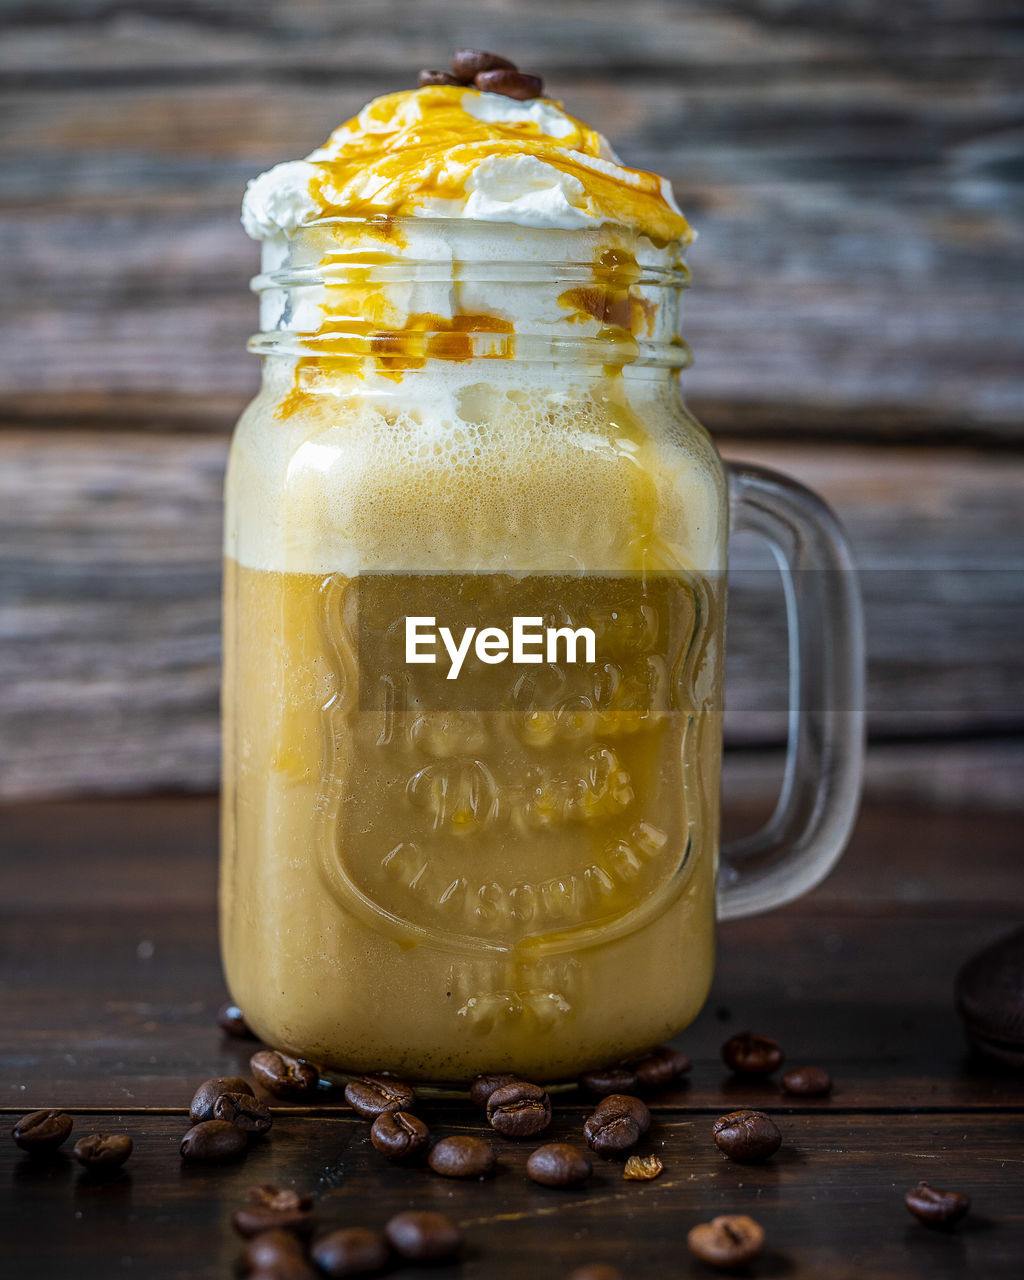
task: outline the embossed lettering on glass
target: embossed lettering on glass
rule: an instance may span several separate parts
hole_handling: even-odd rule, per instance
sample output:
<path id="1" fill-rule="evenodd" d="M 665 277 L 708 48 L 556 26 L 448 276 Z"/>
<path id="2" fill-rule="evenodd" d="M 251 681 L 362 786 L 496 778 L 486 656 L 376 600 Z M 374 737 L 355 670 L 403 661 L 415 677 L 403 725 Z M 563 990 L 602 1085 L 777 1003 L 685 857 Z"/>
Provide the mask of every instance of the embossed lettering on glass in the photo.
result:
<path id="1" fill-rule="evenodd" d="M 832 867 L 853 822 L 860 772 L 862 649 L 859 604 L 849 554 L 833 517 L 814 495 L 776 474 L 725 466 L 681 400 L 677 378 L 689 355 L 677 332 L 688 229 L 660 178 L 620 167 L 602 139 L 546 101 L 522 103 L 452 86 L 378 99 L 316 154 L 254 183 L 246 207 L 246 227 L 265 241 L 260 275 L 262 390 L 238 423 L 229 464 L 226 518 L 222 940 L 229 987 L 255 1031 L 270 1044 L 339 1073 L 387 1070 L 421 1081 L 458 1084 L 485 1070 L 554 1082 L 647 1048 L 684 1028 L 701 1008 L 712 976 L 715 915 L 764 909 L 806 890 Z M 731 524 L 765 535 L 780 561 L 792 636 L 790 742 L 783 796 L 764 830 L 718 857 L 726 559 Z M 434 662 L 408 660 L 408 620 L 417 622 Z M 587 632 L 594 651 L 572 653 L 568 636 Z"/>

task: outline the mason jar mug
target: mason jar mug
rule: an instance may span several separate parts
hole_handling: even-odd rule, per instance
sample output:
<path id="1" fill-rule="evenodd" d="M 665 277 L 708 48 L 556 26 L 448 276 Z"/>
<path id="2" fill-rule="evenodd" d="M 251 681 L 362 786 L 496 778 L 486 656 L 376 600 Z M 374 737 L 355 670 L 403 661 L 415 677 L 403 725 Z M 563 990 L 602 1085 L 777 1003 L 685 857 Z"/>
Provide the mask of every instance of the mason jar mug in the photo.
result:
<path id="1" fill-rule="evenodd" d="M 700 1010 L 711 981 L 716 920 L 772 907 L 812 887 L 838 858 L 855 816 L 861 764 L 863 641 L 856 580 L 842 532 L 822 500 L 779 474 L 724 463 L 681 399 L 677 377 L 688 356 L 676 330 L 686 267 L 622 227 L 570 232 L 439 220 L 332 218 L 267 242 L 260 276 L 262 389 L 237 425 L 227 475 L 221 944 L 229 987 L 259 1037 L 336 1075 L 386 1070 L 416 1081 L 458 1085 L 487 1070 L 553 1083 L 642 1051 L 684 1028 Z M 763 535 L 781 567 L 790 631 L 790 734 L 783 792 L 766 828 L 735 846 L 718 847 L 726 582 L 729 528 Z"/>

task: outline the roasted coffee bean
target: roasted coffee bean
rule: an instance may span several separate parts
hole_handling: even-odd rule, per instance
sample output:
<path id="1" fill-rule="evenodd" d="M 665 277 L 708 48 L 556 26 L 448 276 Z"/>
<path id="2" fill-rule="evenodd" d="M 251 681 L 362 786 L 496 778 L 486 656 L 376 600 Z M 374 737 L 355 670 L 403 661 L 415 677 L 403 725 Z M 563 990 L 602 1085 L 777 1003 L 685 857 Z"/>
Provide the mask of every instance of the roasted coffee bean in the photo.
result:
<path id="1" fill-rule="evenodd" d="M 48 1155 L 53 1153 L 68 1139 L 73 1127 L 72 1118 L 65 1113 L 52 1109 L 43 1109 L 28 1114 L 19 1119 L 11 1132 L 13 1140 L 20 1148 L 34 1155 Z"/>
<path id="2" fill-rule="evenodd" d="M 481 91 L 495 93 L 518 100 L 528 100 L 540 97 L 543 93 L 543 83 L 540 77 L 512 70 L 489 70 L 477 74 L 474 79 L 474 86 Z"/>
<path id="3" fill-rule="evenodd" d="M 1024 928 L 1020 928 L 967 960 L 957 974 L 954 988 L 957 1007 L 971 1045 L 979 1052 L 1014 1069 L 1024 1068 Z"/>
<path id="4" fill-rule="evenodd" d="M 450 1178 L 483 1178 L 493 1174 L 497 1163 L 494 1151 L 490 1144 L 479 1137 L 468 1135 L 454 1135 L 440 1140 L 432 1149 L 428 1158 L 429 1167 L 436 1173 Z"/>
<path id="5" fill-rule="evenodd" d="M 600 1263 L 590 1263 L 574 1269 L 567 1278 L 567 1280 L 623 1280 L 622 1273 L 616 1268 L 608 1264 Z"/>
<path id="6" fill-rule="evenodd" d="M 84 1136 L 77 1141 L 74 1147 L 74 1157 L 87 1169 L 98 1172 L 111 1172 L 121 1167 L 131 1155 L 134 1143 L 128 1134 L 114 1134 L 98 1133 Z"/>
<path id="7" fill-rule="evenodd" d="M 512 1138 L 524 1138 L 533 1136 L 547 1128 L 550 1123 L 552 1114 L 550 1099 L 547 1093 L 540 1086 L 522 1081 L 517 1081 L 499 1087 L 491 1093 L 486 1105 L 487 1118 L 492 1127 L 504 1136 Z"/>
<path id="8" fill-rule="evenodd" d="M 764 1249 L 764 1231 L 756 1221 L 745 1215 L 725 1215 L 693 1227 L 687 1235 L 687 1243 L 690 1250 L 701 1262 L 720 1269 L 732 1269 L 742 1267 L 754 1260 Z"/>
<path id="9" fill-rule="evenodd" d="M 343 1092 L 346 1100 L 355 1112 L 363 1118 L 371 1120 L 382 1114 L 398 1111 L 409 1112 L 415 1101 L 415 1092 L 411 1086 L 398 1079 L 380 1075 L 369 1075 L 349 1081 Z"/>
<path id="10" fill-rule="evenodd" d="M 247 1135 L 234 1125 L 222 1120 L 209 1120 L 196 1125 L 185 1134 L 180 1145 L 180 1154 L 185 1161 L 211 1163 L 231 1160 L 240 1157 L 247 1148 Z"/>
<path id="11" fill-rule="evenodd" d="M 246 1272 L 246 1280 L 319 1280 L 319 1274 L 301 1253 L 291 1255 L 282 1254 L 274 1264 L 253 1269 Z"/>
<path id="12" fill-rule="evenodd" d="M 420 87 L 427 87 L 437 85 L 459 86 L 466 87 L 470 81 L 460 79 L 456 76 L 444 71 L 432 69 L 422 69 L 418 75 L 418 82 Z"/>
<path id="13" fill-rule="evenodd" d="M 625 1095 L 614 1094 L 602 1099 L 591 1116 L 584 1123 L 584 1134 L 589 1146 L 601 1156 L 610 1159 L 626 1155 L 635 1145 L 650 1126 L 650 1113 L 645 1104 L 639 1099 Z"/>
<path id="14" fill-rule="evenodd" d="M 311 1234 L 315 1223 L 314 1216 L 310 1210 L 301 1208 L 285 1209 L 277 1209 L 261 1205 L 250 1204 L 241 1208 L 234 1213 L 232 1221 L 236 1231 L 244 1237 L 251 1238 L 267 1231 L 287 1231 L 305 1239 Z"/>
<path id="15" fill-rule="evenodd" d="M 211 1078 L 199 1086 L 190 1105 L 189 1113 L 192 1123 L 196 1124 L 216 1118 L 214 1114 L 214 1105 L 219 1097 L 226 1094 L 253 1096 L 253 1089 L 247 1081 L 240 1077 Z"/>
<path id="16" fill-rule="evenodd" d="M 243 1039 L 257 1039 L 246 1023 L 241 1009 L 231 1001 L 226 1001 L 218 1011 L 217 1018 L 218 1024 L 225 1033 L 232 1037 Z"/>
<path id="17" fill-rule="evenodd" d="M 272 1127 L 272 1115 L 269 1108 L 253 1096 L 240 1093 L 227 1093 L 219 1096 L 214 1103 L 213 1114 L 215 1119 L 228 1121 L 247 1133 L 258 1134 L 266 1133 Z"/>
<path id="18" fill-rule="evenodd" d="M 905 1193 L 904 1201 L 910 1213 L 927 1226 L 940 1228 L 953 1226 L 965 1216 L 970 1207 L 970 1199 L 965 1193 L 943 1190 L 930 1186 L 927 1182 L 921 1181 L 916 1187 Z"/>
<path id="19" fill-rule="evenodd" d="M 264 1184 L 250 1187 L 246 1193 L 246 1201 L 251 1204 L 279 1211 L 290 1211 L 298 1209 L 310 1209 L 314 1200 L 310 1193 L 280 1188 L 272 1184 Z"/>
<path id="20" fill-rule="evenodd" d="M 648 1106 L 639 1098 L 631 1095 L 613 1094 L 601 1099 L 594 1108 L 594 1115 L 605 1116 L 623 1114 L 629 1115 L 636 1123 L 641 1136 L 648 1132 L 651 1122 L 651 1116 Z"/>
<path id="21" fill-rule="evenodd" d="M 782 1064 L 784 1055 L 779 1045 L 773 1040 L 752 1032 L 744 1032 L 733 1036 L 722 1045 L 721 1055 L 727 1066 L 736 1074 L 747 1076 L 764 1076 L 772 1073 Z"/>
<path id="22" fill-rule="evenodd" d="M 592 1164 L 588 1157 L 575 1147 L 564 1143 L 550 1143 L 536 1149 L 529 1157 L 526 1168 L 528 1176 L 537 1183 L 551 1187 L 571 1187 L 580 1185 L 592 1175 Z"/>
<path id="23" fill-rule="evenodd" d="M 250 1058 L 250 1068 L 258 1083 L 274 1096 L 284 1099 L 297 1100 L 308 1098 L 316 1093 L 319 1079 L 319 1072 L 312 1064 L 275 1050 L 261 1050 Z"/>
<path id="24" fill-rule="evenodd" d="M 486 1108 L 487 1102 L 492 1093 L 498 1088 L 517 1081 L 519 1077 L 513 1073 L 487 1073 L 476 1076 L 470 1087 L 470 1098 L 474 1105 L 482 1109 Z"/>
<path id="25" fill-rule="evenodd" d="M 631 1065 L 635 1075 L 635 1087 L 652 1090 L 666 1087 L 676 1079 L 690 1071 L 692 1065 L 688 1056 L 681 1051 L 670 1046 L 663 1045 L 655 1048 L 642 1058 Z M 629 1090 L 617 1090 L 614 1092 L 623 1092 Z"/>
<path id="26" fill-rule="evenodd" d="M 288 1273 L 287 1268 L 293 1265 L 296 1260 L 305 1265 L 303 1246 L 297 1236 L 290 1232 L 276 1229 L 264 1232 L 252 1238 L 245 1248 L 242 1259 L 246 1272 L 264 1270 Z"/>
<path id="27" fill-rule="evenodd" d="M 429 1129 L 423 1121 L 408 1112 L 399 1111 L 382 1113 L 374 1120 L 370 1130 L 371 1142 L 376 1150 L 390 1159 L 398 1161 L 412 1160 L 418 1156 L 428 1147 L 430 1139 Z"/>
<path id="28" fill-rule="evenodd" d="M 462 1233 L 448 1217 L 440 1213 L 428 1211 L 406 1211 L 393 1216 L 385 1225 L 384 1233 L 392 1248 L 405 1259 L 416 1262 L 437 1261 L 455 1256 L 461 1249 L 463 1241 Z"/>
<path id="29" fill-rule="evenodd" d="M 829 1094 L 832 1088 L 831 1076 L 821 1068 L 814 1066 L 806 1066 L 791 1069 L 782 1076 L 782 1084 L 784 1091 L 788 1094 L 796 1096 L 819 1097 Z"/>
<path id="30" fill-rule="evenodd" d="M 635 1070 L 630 1066 L 620 1064 L 587 1072 L 579 1077 L 578 1084 L 582 1091 L 594 1097 L 602 1097 L 613 1094 L 626 1094 L 637 1087 L 637 1076 Z"/>
<path id="31" fill-rule="evenodd" d="M 363 1227 L 356 1226 L 337 1230 L 317 1241 L 310 1252 L 319 1270 L 332 1279 L 369 1274 L 380 1271 L 387 1266 L 390 1256 L 389 1247 L 382 1233 Z"/>
<path id="32" fill-rule="evenodd" d="M 770 1117 L 760 1111 L 750 1110 L 739 1110 L 720 1117 L 713 1124 L 713 1134 L 716 1145 L 730 1160 L 740 1163 L 757 1163 L 767 1160 L 778 1150 L 782 1140 L 781 1133 Z"/>
<path id="33" fill-rule="evenodd" d="M 471 81 L 479 74 L 486 71 L 497 70 L 517 71 L 514 63 L 496 54 L 476 49 L 460 49 L 455 52 L 451 60 L 451 69 L 455 76 L 465 82 Z"/>

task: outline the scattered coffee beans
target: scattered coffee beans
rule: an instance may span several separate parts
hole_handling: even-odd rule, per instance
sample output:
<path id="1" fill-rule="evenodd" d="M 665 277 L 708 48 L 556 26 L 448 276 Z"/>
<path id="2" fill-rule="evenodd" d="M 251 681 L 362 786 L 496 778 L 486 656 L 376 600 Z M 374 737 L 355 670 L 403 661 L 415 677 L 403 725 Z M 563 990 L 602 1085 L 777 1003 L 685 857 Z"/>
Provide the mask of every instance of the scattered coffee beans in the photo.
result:
<path id="1" fill-rule="evenodd" d="M 21 1148 L 31 1154 L 40 1156 L 53 1154 L 68 1139 L 73 1127 L 73 1120 L 68 1114 L 52 1109 L 43 1109 L 28 1114 L 19 1119 L 11 1132 L 14 1142 Z"/>
<path id="2" fill-rule="evenodd" d="M 372 1120 L 382 1114 L 398 1111 L 409 1111 L 415 1102 L 415 1092 L 411 1086 L 396 1078 L 380 1075 L 370 1075 L 349 1081 L 344 1092 L 346 1100 L 355 1112 L 365 1119 Z"/>
<path id="3" fill-rule="evenodd" d="M 273 1095 L 282 1099 L 299 1100 L 308 1098 L 316 1093 L 319 1080 L 319 1072 L 310 1063 L 275 1050 L 260 1050 L 250 1058 L 250 1068 L 257 1082 Z"/>
<path id="4" fill-rule="evenodd" d="M 256 1134 L 266 1133 L 272 1127 L 272 1116 L 269 1108 L 250 1094 L 236 1093 L 226 1093 L 219 1096 L 214 1103 L 213 1114 L 215 1119 L 228 1121 L 247 1133 Z"/>
<path id="5" fill-rule="evenodd" d="M 663 1170 L 663 1163 L 658 1156 L 653 1154 L 644 1156 L 632 1155 L 628 1157 L 623 1170 L 623 1179 L 628 1180 L 640 1180 L 645 1181 L 655 1179 Z"/>
<path id="6" fill-rule="evenodd" d="M 663 1045 L 655 1048 L 642 1058 L 632 1064 L 636 1079 L 636 1086 L 642 1089 L 653 1090 L 666 1087 L 676 1079 L 690 1071 L 692 1064 L 688 1056 L 681 1051 L 670 1046 Z"/>
<path id="7" fill-rule="evenodd" d="M 293 1233 L 282 1230 L 268 1230 L 252 1238 L 247 1245 L 243 1254 L 243 1262 L 246 1272 L 257 1272 L 262 1270 L 289 1275 L 297 1262 L 304 1266 L 303 1245 Z"/>
<path id="8" fill-rule="evenodd" d="M 308 1208 L 297 1207 L 291 1208 L 274 1208 L 264 1205 L 250 1204 L 236 1211 L 232 1220 L 236 1231 L 245 1238 L 252 1238 L 268 1231 L 287 1231 L 305 1239 L 311 1234 L 314 1226 L 314 1216 Z"/>
<path id="9" fill-rule="evenodd" d="M 460 1251 L 463 1241 L 462 1234 L 452 1221 L 443 1214 L 427 1211 L 407 1211 L 394 1216 L 388 1221 L 384 1229 L 385 1236 L 394 1250 L 404 1258 L 416 1262 L 437 1261 L 455 1256 Z"/>
<path id="10" fill-rule="evenodd" d="M 487 1102 L 492 1093 L 498 1088 L 517 1081 L 518 1077 L 513 1073 L 489 1073 L 476 1076 L 470 1087 L 470 1098 L 474 1105 L 482 1109 L 486 1108 Z"/>
<path id="11" fill-rule="evenodd" d="M 970 1044 L 981 1053 L 1019 1071 L 1024 1065 L 1024 928 L 1020 928 L 980 952 L 964 963 L 955 979 L 955 998 Z"/>
<path id="12" fill-rule="evenodd" d="M 114 1134 L 98 1133 L 84 1136 L 77 1141 L 74 1147 L 74 1157 L 87 1169 L 98 1172 L 111 1172 L 121 1167 L 131 1155 L 134 1143 L 128 1134 Z"/>
<path id="13" fill-rule="evenodd" d="M 528 1176 L 537 1183 L 551 1187 L 575 1187 L 586 1181 L 593 1173 L 590 1159 L 574 1146 L 563 1143 L 550 1143 L 536 1149 L 529 1157 L 526 1168 Z"/>
<path id="14" fill-rule="evenodd" d="M 756 1221 L 745 1215 L 727 1215 L 714 1218 L 711 1222 L 699 1224 L 690 1230 L 687 1237 L 687 1243 L 690 1250 L 700 1261 L 720 1269 L 735 1269 L 746 1265 L 752 1261 L 762 1252 L 764 1244 L 764 1231 Z"/>
<path id="15" fill-rule="evenodd" d="M 629 1066 L 618 1064 L 584 1073 L 579 1077 L 578 1084 L 582 1091 L 594 1097 L 602 1097 L 612 1094 L 626 1094 L 637 1087 L 637 1076 L 635 1070 Z"/>
<path id="16" fill-rule="evenodd" d="M 247 1081 L 239 1077 L 211 1078 L 199 1086 L 190 1105 L 189 1114 L 193 1125 L 216 1118 L 213 1108 L 219 1097 L 226 1094 L 254 1097 L 253 1089 Z"/>
<path id="17" fill-rule="evenodd" d="M 495 1154 L 490 1144 L 483 1139 L 468 1135 L 456 1135 L 442 1139 L 433 1147 L 428 1158 L 429 1167 L 436 1173 L 450 1178 L 483 1178 L 493 1174 L 497 1163 Z"/>
<path id="18" fill-rule="evenodd" d="M 527 1138 L 542 1132 L 550 1123 L 552 1115 L 550 1097 L 540 1086 L 527 1082 L 517 1081 L 499 1087 L 490 1094 L 486 1106 L 487 1119 L 493 1128 L 504 1136 L 512 1138 Z"/>
<path id="19" fill-rule="evenodd" d="M 744 1032 L 733 1036 L 722 1046 L 721 1055 L 728 1068 L 737 1074 L 747 1076 L 764 1076 L 772 1073 L 782 1064 L 784 1055 L 779 1045 L 773 1040 L 752 1032 Z"/>
<path id="20" fill-rule="evenodd" d="M 740 1110 L 722 1116 L 714 1122 L 713 1133 L 716 1145 L 730 1160 L 740 1163 L 757 1163 L 767 1160 L 778 1150 L 782 1140 L 781 1133 L 770 1117 L 760 1111 L 750 1110 Z"/>
<path id="21" fill-rule="evenodd" d="M 216 1118 L 214 1111 L 215 1104 L 220 1097 L 227 1094 L 254 1097 L 253 1089 L 247 1081 L 240 1077 L 211 1078 L 199 1086 L 190 1105 L 189 1113 L 192 1123 L 196 1124 Z"/>
<path id="22" fill-rule="evenodd" d="M 389 1247 L 382 1233 L 363 1227 L 356 1226 L 337 1230 L 317 1241 L 311 1251 L 313 1259 L 320 1271 L 333 1279 L 370 1274 L 385 1269 L 389 1260 Z"/>
<path id="23" fill-rule="evenodd" d="M 904 1199 L 909 1212 L 921 1222 L 931 1227 L 943 1228 L 953 1226 L 965 1216 L 970 1207 L 970 1199 L 965 1193 L 937 1189 L 922 1181 L 914 1188 L 906 1192 Z"/>
<path id="24" fill-rule="evenodd" d="M 231 1001 L 226 1001 L 218 1011 L 217 1018 L 218 1024 L 225 1033 L 232 1037 L 254 1039 L 256 1038 L 246 1023 L 241 1009 Z"/>
<path id="25" fill-rule="evenodd" d="M 614 1094 L 602 1099 L 584 1125 L 584 1134 L 590 1147 L 605 1158 L 614 1158 L 624 1155 L 631 1150 L 650 1127 L 650 1111 L 640 1099 L 626 1095 Z"/>
<path id="26" fill-rule="evenodd" d="M 465 83 L 472 81 L 478 75 L 485 71 L 498 70 L 517 71 L 514 63 L 494 53 L 473 49 L 458 49 L 453 55 L 451 61 L 451 69 L 455 77 Z"/>
<path id="27" fill-rule="evenodd" d="M 209 1120 L 196 1125 L 185 1134 L 180 1145 L 180 1154 L 185 1161 L 211 1163 L 231 1160 L 240 1157 L 248 1147 L 247 1135 L 233 1124 L 222 1120 Z"/>
<path id="28" fill-rule="evenodd" d="M 574 1269 L 567 1278 L 567 1280 L 623 1280 L 622 1273 L 616 1268 L 608 1264 L 600 1263 L 590 1263 Z"/>
<path id="29" fill-rule="evenodd" d="M 373 1122 L 370 1133 L 372 1145 L 379 1152 L 394 1161 L 412 1160 L 418 1156 L 428 1147 L 430 1138 L 429 1129 L 423 1121 L 408 1112 L 397 1111 L 381 1113 Z"/>
<path id="30" fill-rule="evenodd" d="M 311 1193 L 279 1188 L 271 1183 L 250 1187 L 246 1193 L 246 1200 L 250 1204 L 280 1211 L 290 1211 L 298 1209 L 310 1209 L 313 1202 Z"/>
<path id="31" fill-rule="evenodd" d="M 543 94 L 543 83 L 540 77 L 513 70 L 496 69 L 481 72 L 476 75 L 473 82 L 476 88 L 484 92 L 492 92 L 520 100 L 527 100 L 539 97 Z"/>
<path id="32" fill-rule="evenodd" d="M 789 1070 L 782 1076 L 782 1085 L 785 1092 L 793 1096 L 820 1097 L 828 1095 L 832 1088 L 832 1080 L 829 1074 L 821 1068 L 814 1066 L 804 1066 Z"/>
<path id="33" fill-rule="evenodd" d="M 447 72 L 433 69 L 422 69 L 418 75 L 418 83 L 421 88 L 435 85 L 466 86 L 467 82 Z"/>

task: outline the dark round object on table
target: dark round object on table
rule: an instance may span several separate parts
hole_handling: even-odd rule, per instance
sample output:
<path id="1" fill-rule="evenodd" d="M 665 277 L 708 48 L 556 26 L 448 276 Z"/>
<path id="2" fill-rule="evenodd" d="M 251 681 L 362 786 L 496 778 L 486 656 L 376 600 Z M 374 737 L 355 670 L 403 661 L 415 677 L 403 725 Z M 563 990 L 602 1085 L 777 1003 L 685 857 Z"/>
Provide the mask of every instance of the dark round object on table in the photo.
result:
<path id="1" fill-rule="evenodd" d="M 384 1233 L 392 1248 L 405 1259 L 416 1262 L 434 1262 L 454 1257 L 461 1249 L 463 1242 L 462 1234 L 456 1225 L 444 1214 L 430 1211 L 406 1211 L 393 1216 L 385 1225 Z"/>
<path id="2" fill-rule="evenodd" d="M 383 1270 L 391 1259 L 387 1241 L 382 1233 L 365 1227 L 355 1226 L 337 1230 L 317 1241 L 311 1249 L 311 1255 L 319 1270 L 333 1280 L 347 1277 L 371 1274 Z"/>
<path id="3" fill-rule="evenodd" d="M 904 1200 L 908 1211 L 921 1222 L 930 1227 L 943 1229 L 952 1227 L 966 1215 L 970 1207 L 970 1199 L 965 1193 L 938 1189 L 921 1180 L 914 1188 L 905 1193 Z"/>
<path id="4" fill-rule="evenodd" d="M 227 1121 L 209 1120 L 196 1125 L 185 1134 L 180 1145 L 180 1153 L 183 1159 L 190 1162 L 215 1163 L 236 1159 L 245 1153 L 248 1143 L 247 1135 L 243 1131 Z"/>
<path id="5" fill-rule="evenodd" d="M 545 1186 L 558 1188 L 579 1186 L 592 1175 L 592 1164 L 588 1157 L 573 1145 L 562 1143 L 551 1143 L 538 1148 L 531 1154 L 527 1162 L 527 1174 L 533 1181 Z"/>
<path id="6" fill-rule="evenodd" d="M 54 1154 L 70 1135 L 73 1128 L 73 1122 L 71 1116 L 55 1109 L 41 1109 L 25 1115 L 20 1118 L 11 1131 L 12 1138 L 19 1147 L 30 1154 L 38 1156 L 46 1156 Z"/>
<path id="7" fill-rule="evenodd" d="M 250 1068 L 257 1082 L 274 1096 L 286 1100 L 300 1101 L 316 1094 L 319 1082 L 319 1073 L 317 1068 L 306 1061 L 275 1050 L 259 1050 L 250 1059 Z"/>
<path id="8" fill-rule="evenodd" d="M 255 1096 L 250 1083 L 241 1077 L 224 1077 L 207 1079 L 197 1089 L 190 1104 L 189 1115 L 193 1125 L 217 1118 L 214 1114 L 214 1107 L 219 1097 L 226 1094 Z"/>
<path id="9" fill-rule="evenodd" d="M 821 1097 L 828 1095 L 832 1088 L 832 1080 L 829 1074 L 820 1067 L 812 1066 L 804 1066 L 790 1069 L 782 1077 L 783 1090 L 790 1096 Z"/>
<path id="10" fill-rule="evenodd" d="M 738 1163 L 759 1163 L 768 1159 L 779 1149 L 782 1139 L 781 1132 L 769 1116 L 760 1111 L 743 1109 L 722 1116 L 713 1123 L 713 1134 L 715 1143 L 727 1158 Z"/>
<path id="11" fill-rule="evenodd" d="M 982 1054 L 1014 1070 L 1024 1070 L 1024 928 L 1020 928 L 968 959 L 959 970 L 954 985 L 956 1005 L 971 1045 Z"/>
<path id="12" fill-rule="evenodd" d="M 415 1092 L 412 1086 L 398 1079 L 383 1075 L 368 1075 L 351 1080 L 345 1087 L 344 1097 L 353 1110 L 364 1119 L 373 1120 L 381 1114 L 398 1111 L 409 1112 L 415 1103 Z"/>
<path id="13" fill-rule="evenodd" d="M 784 1059 L 783 1051 L 777 1043 L 768 1037 L 749 1031 L 732 1036 L 722 1047 L 721 1054 L 724 1063 L 736 1074 L 746 1076 L 763 1076 L 771 1074 L 780 1067 Z"/>
<path id="14" fill-rule="evenodd" d="M 546 1091 L 538 1085 L 523 1081 L 514 1081 L 493 1091 L 487 1101 L 486 1110 L 488 1122 L 496 1131 L 509 1138 L 525 1138 L 534 1136 L 548 1127 L 551 1121 L 552 1113 L 550 1098 Z"/>
<path id="15" fill-rule="evenodd" d="M 120 1169 L 130 1156 L 133 1150 L 133 1141 L 128 1134 L 95 1133 L 81 1137 L 74 1146 L 74 1155 L 77 1161 L 90 1171 L 107 1173 Z"/>
<path id="16" fill-rule="evenodd" d="M 482 1109 L 486 1108 L 487 1102 L 492 1093 L 498 1088 L 517 1081 L 519 1077 L 513 1073 L 485 1073 L 475 1077 L 470 1086 L 470 1098 L 474 1105 Z"/>
<path id="17" fill-rule="evenodd" d="M 432 1149 L 428 1158 L 429 1167 L 436 1173 L 449 1178 L 483 1178 L 494 1174 L 497 1162 L 493 1148 L 485 1139 L 470 1135 L 456 1135 L 441 1139 Z"/>

